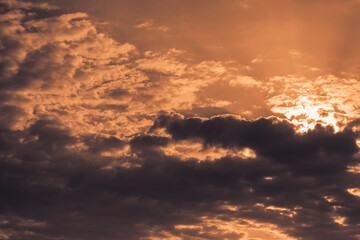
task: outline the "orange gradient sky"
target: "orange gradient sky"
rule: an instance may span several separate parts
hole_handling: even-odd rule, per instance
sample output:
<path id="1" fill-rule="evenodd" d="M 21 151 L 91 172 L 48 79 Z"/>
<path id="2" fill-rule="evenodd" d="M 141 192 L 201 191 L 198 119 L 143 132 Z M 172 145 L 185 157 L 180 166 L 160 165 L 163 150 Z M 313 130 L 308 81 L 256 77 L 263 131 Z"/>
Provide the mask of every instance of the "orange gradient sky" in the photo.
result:
<path id="1" fill-rule="evenodd" d="M 359 173 L 360 117 L 360 0 L 104 0 L 0 0 L 0 169 L 0 189 L 5 197 L 0 200 L 0 239 L 18 240 L 45 239 L 81 240 L 154 239 L 242 239 L 246 240 L 295 239 L 337 239 L 352 240 L 360 237 L 360 177 Z"/>

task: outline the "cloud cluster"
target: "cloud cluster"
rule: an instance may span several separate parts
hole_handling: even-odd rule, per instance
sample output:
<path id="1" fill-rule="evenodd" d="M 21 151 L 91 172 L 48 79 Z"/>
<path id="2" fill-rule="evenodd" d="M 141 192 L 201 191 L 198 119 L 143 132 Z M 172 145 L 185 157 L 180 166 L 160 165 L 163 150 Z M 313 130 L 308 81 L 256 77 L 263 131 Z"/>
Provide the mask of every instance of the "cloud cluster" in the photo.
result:
<path id="1" fill-rule="evenodd" d="M 86 133 L 100 133 L 124 137 L 134 134 L 151 125 L 158 111 L 169 111 L 192 108 L 196 99 L 196 93 L 199 89 L 222 79 L 225 69 L 219 62 L 205 61 L 193 65 L 176 60 L 183 53 L 175 48 L 163 53 L 146 52 L 140 55 L 135 46 L 128 43 L 120 44 L 104 34 L 99 33 L 84 13 L 62 13 L 57 10 L 38 9 L 28 3 L 26 8 L 20 2 L 16 4 L 4 4 L 1 22 L 1 41 L 2 45 L 1 64 L 1 76 L 2 102 L 15 111 L 24 114 L 12 121 L 12 129 L 22 129 L 37 120 L 44 117 L 61 119 L 64 125 L 72 129 L 75 135 Z"/>
<path id="2" fill-rule="evenodd" d="M 123 149 L 125 143 L 115 138 L 90 137 L 82 141 L 86 148 L 75 149 L 68 146 L 75 146 L 78 142 L 67 129 L 60 129 L 57 121 L 39 120 L 26 131 L 2 130 L 1 135 L 1 189 L 2 235 L 9 239 L 172 239 L 202 239 L 248 239 L 252 236 L 266 236 L 271 229 L 272 234 L 278 234 L 278 239 L 291 239 L 283 233 L 299 239 L 357 239 L 359 219 L 359 198 L 353 193 L 360 181 L 358 173 L 350 172 L 346 169 L 356 163 L 356 154 L 359 150 L 355 142 L 358 133 L 348 130 L 336 133 L 330 128 L 319 127 L 304 134 L 297 134 L 290 123 L 264 119 L 245 121 L 229 117 L 204 120 L 194 118 L 182 119 L 163 116 L 154 123 L 153 131 L 164 127 L 171 138 L 148 135 L 134 137 L 130 142 L 132 154 L 121 156 L 101 156 L 100 152 L 113 149 Z M 175 155 L 168 155 L 160 149 L 171 142 L 193 138 L 200 139 L 204 145 L 213 145 L 219 148 L 251 148 L 256 153 L 256 157 L 246 159 L 230 155 L 211 160 L 197 161 L 193 158 L 185 160 Z M 253 225 L 259 225 L 256 233 L 251 231 Z M 237 231 L 225 227 L 232 224 Z M 134 165 L 120 165 L 128 161 Z M 266 225 L 270 223 L 278 226 Z"/>
<path id="3" fill-rule="evenodd" d="M 243 119 L 234 115 L 200 118 L 201 109 L 211 116 L 210 110 L 218 111 L 232 103 L 227 99 L 202 96 L 200 92 L 222 84 L 245 89 L 261 89 L 269 93 L 271 103 L 276 102 L 274 93 L 282 87 L 285 95 L 278 95 L 285 103 L 289 98 L 296 99 L 306 90 L 290 91 L 291 86 L 278 84 L 281 78 L 265 84 L 251 77 L 238 74 L 224 63 L 215 61 L 192 62 L 185 59 L 182 51 L 173 49 L 163 52 L 148 51 L 143 53 L 130 43 L 121 44 L 99 32 L 84 13 L 65 13 L 47 4 L 16 1 L 1 1 L 0 34 L 0 238 L 12 240 L 62 240 L 169 239 L 336 239 L 352 240 L 359 236 L 360 210 L 358 162 L 359 158 L 358 133 L 355 114 L 336 131 L 330 126 L 315 125 L 314 129 L 299 133 L 293 122 L 277 118 Z M 320 82 L 328 94 L 323 98 L 329 103 L 331 98 L 340 102 L 333 109 L 350 113 L 357 111 L 356 107 L 343 109 L 347 102 L 332 89 L 340 83 L 330 79 Z M 359 88 L 346 89 L 343 85 L 355 86 L 357 82 L 344 80 L 339 89 L 356 94 Z"/>

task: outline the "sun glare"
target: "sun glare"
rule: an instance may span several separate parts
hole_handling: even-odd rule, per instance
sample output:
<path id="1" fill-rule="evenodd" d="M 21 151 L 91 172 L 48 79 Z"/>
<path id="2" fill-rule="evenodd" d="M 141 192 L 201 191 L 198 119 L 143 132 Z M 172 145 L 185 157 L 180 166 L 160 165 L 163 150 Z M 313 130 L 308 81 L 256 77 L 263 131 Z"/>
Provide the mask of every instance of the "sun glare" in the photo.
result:
<path id="1" fill-rule="evenodd" d="M 171 156 L 175 156 L 183 160 L 192 159 L 196 159 L 199 161 L 203 161 L 207 160 L 212 161 L 226 157 L 238 158 L 245 159 L 249 159 L 256 158 L 256 153 L 252 149 L 248 148 L 236 149 L 238 148 L 226 149 L 215 146 L 204 147 L 202 143 L 198 142 L 186 141 L 180 141 L 178 142 L 174 142 L 164 147 L 159 148 L 164 152 L 165 155 Z"/>
<path id="2" fill-rule="evenodd" d="M 277 112 L 282 113 L 289 119 L 291 123 L 298 127 L 298 132 L 305 132 L 311 129 L 314 129 L 317 124 L 324 126 L 329 126 L 333 127 L 335 131 L 339 131 L 340 129 L 338 125 L 338 119 L 335 118 L 335 113 L 330 111 L 332 111 L 332 107 L 321 103 L 312 102 L 306 97 L 302 97 L 300 101 L 298 102 L 296 106 L 286 107 L 274 107 L 273 111 Z"/>
<path id="3" fill-rule="evenodd" d="M 273 112 L 282 114 L 292 123 L 298 127 L 297 132 L 305 132 L 310 129 L 314 129 L 317 124 L 324 126 L 332 126 L 336 132 L 341 130 L 351 121 L 357 118 L 360 114 L 359 99 L 354 97 L 360 95 L 360 84 L 355 79 L 337 78 L 332 75 L 328 75 L 313 80 L 302 77 L 291 76 L 283 77 L 277 77 L 271 78 L 264 88 L 269 93 L 268 102 Z"/>

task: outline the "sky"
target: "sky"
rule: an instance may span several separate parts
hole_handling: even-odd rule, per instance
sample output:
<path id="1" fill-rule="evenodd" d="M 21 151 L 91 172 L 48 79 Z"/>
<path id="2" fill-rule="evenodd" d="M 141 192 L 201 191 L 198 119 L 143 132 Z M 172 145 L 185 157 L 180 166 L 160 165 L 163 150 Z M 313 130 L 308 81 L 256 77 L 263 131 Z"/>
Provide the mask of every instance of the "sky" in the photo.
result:
<path id="1" fill-rule="evenodd" d="M 0 239 L 9 240 L 250 240 L 355 240 L 360 238 L 360 0 L 102 0 L 0 0 Z"/>

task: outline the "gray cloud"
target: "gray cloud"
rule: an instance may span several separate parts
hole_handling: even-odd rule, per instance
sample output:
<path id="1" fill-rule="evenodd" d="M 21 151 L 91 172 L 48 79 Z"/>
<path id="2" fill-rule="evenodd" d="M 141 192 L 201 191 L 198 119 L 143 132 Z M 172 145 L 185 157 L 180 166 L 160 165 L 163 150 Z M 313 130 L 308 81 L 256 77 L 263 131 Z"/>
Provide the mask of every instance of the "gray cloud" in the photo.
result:
<path id="1" fill-rule="evenodd" d="M 356 239 L 359 210 L 359 199 L 345 191 L 359 182 L 359 176 L 345 170 L 354 160 L 353 155 L 359 150 L 354 146 L 355 133 L 348 130 L 335 134 L 331 129 L 319 128 L 302 135 L 295 134 L 291 125 L 282 122 L 276 123 L 263 119 L 252 122 L 241 121 L 229 118 L 218 118 L 205 121 L 195 119 L 175 120 L 165 125 L 174 139 L 197 137 L 204 139 L 204 144 L 221 144 L 223 148 L 235 145 L 252 147 L 258 155 L 255 159 L 246 160 L 226 157 L 212 161 L 197 162 L 193 160 L 184 161 L 164 155 L 156 146 L 165 146 L 170 139 L 147 136 L 135 137 L 131 142 L 132 148 L 137 150 L 133 160 L 142 159 L 140 166 L 132 168 L 118 167 L 105 170 L 106 158 L 100 161 L 96 155 L 86 152 L 75 152 L 66 147 L 76 141 L 67 130 L 56 127 L 55 122 L 41 120 L 32 125 L 28 132 L 2 131 L 1 145 L 6 147 L 1 150 L 1 211 L 9 222 L 3 223 L 5 229 L 11 229 L 13 235 L 8 239 L 31 239 L 30 235 L 23 235 L 25 230 L 33 232 L 34 239 L 50 239 L 58 237 L 65 239 L 137 239 L 148 236 L 154 228 L 180 236 L 184 233 L 173 227 L 180 224 L 196 224 L 201 216 L 215 217 L 221 214 L 232 219 L 254 219 L 261 222 L 270 222 L 288 230 L 288 234 L 303 239 L 318 239 L 322 237 L 329 239 Z M 122 142 L 114 138 L 103 139 L 89 138 L 88 143 L 92 152 L 107 148 L 122 148 Z M 278 211 L 265 210 L 270 206 L 295 211 L 293 216 L 281 215 Z M 11 221 L 12 216 L 41 224 L 26 225 Z M 346 218 L 344 227 L 335 223 L 332 216 L 342 216 Z M 222 208 L 225 202 L 237 207 L 238 211 L 229 211 Z M 331 203 L 325 199 L 326 195 L 335 198 Z M 228 134 L 222 134 L 228 128 Z"/>

